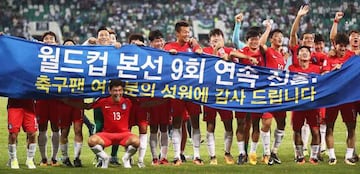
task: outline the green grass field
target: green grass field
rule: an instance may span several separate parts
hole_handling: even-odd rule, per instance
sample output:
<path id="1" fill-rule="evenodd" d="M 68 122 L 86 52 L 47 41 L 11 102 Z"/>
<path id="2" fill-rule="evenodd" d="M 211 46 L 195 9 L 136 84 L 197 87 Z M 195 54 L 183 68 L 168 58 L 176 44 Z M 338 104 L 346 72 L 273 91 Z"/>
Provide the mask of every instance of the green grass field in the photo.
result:
<path id="1" fill-rule="evenodd" d="M 346 148 L 345 143 L 346 133 L 344 124 L 342 123 L 341 118 L 337 120 L 335 131 L 335 149 L 337 156 L 338 164 L 334 166 L 329 166 L 325 161 L 316 166 L 312 165 L 308 162 L 304 165 L 297 165 L 294 161 L 292 137 L 292 130 L 290 126 L 290 117 L 288 117 L 286 132 L 283 142 L 279 150 L 280 159 L 284 162 L 280 165 L 269 166 L 260 162 L 260 155 L 262 152 L 262 144 L 259 142 L 258 151 L 258 164 L 254 166 L 247 164 L 241 166 L 235 165 L 225 165 L 223 158 L 223 126 L 219 120 L 217 126 L 215 133 L 216 137 L 216 154 L 219 164 L 216 166 L 210 166 L 209 163 L 206 142 L 201 145 L 201 155 L 205 162 L 205 166 L 195 166 L 191 162 L 187 162 L 181 166 L 177 167 L 173 166 L 159 166 L 155 167 L 151 166 L 151 159 L 150 148 L 147 149 L 147 153 L 145 158 L 146 168 L 140 169 L 136 166 L 131 169 L 125 169 L 121 167 L 112 166 L 108 169 L 95 168 L 92 164 L 94 156 L 87 145 L 88 131 L 85 126 L 83 130 L 84 134 L 84 144 L 81 156 L 84 167 L 80 168 L 52 167 L 39 167 L 34 170 L 29 170 L 25 165 L 26 156 L 25 145 L 25 134 L 21 131 L 18 141 L 18 145 L 17 152 L 20 165 L 20 170 L 13 170 L 6 166 L 8 160 L 7 143 L 8 132 L 7 129 L 7 114 L 6 109 L 7 99 L 0 96 L 0 111 L 1 115 L 0 120 L 2 131 L 0 131 L 0 153 L 2 157 L 0 157 L 0 173 L 19 173 L 23 174 L 30 173 L 75 173 L 79 174 L 120 173 L 169 173 L 173 174 L 178 173 L 191 173 L 195 174 L 204 173 L 245 173 L 249 174 L 254 173 L 264 173 L 268 174 L 275 173 L 295 173 L 299 174 L 318 173 L 360 173 L 360 162 L 355 166 L 349 166 L 343 163 Z M 71 131 L 69 141 L 69 154 L 72 160 L 73 152 L 73 133 Z M 232 153 L 235 158 L 238 153 L 235 136 L 232 148 Z M 192 146 L 188 143 L 185 154 L 192 155 Z M 205 123 L 201 122 L 202 139 L 205 139 Z M 173 158 L 172 143 L 169 147 L 169 159 Z M 35 159 L 37 163 L 40 161 L 40 155 L 37 146 L 37 151 Z M 92 119 L 92 111 L 86 111 L 87 116 Z M 48 140 L 48 157 L 50 154 L 50 143 Z M 124 154 L 120 149 L 118 156 L 120 157 Z M 359 127 L 357 130 L 357 139 L 359 139 Z M 356 149 L 360 149 L 359 143 Z M 137 153 L 134 159 L 137 160 Z M 327 160 L 327 155 L 324 159 Z M 61 153 L 59 152 L 59 158 Z M 273 134 L 271 138 L 273 139 Z"/>

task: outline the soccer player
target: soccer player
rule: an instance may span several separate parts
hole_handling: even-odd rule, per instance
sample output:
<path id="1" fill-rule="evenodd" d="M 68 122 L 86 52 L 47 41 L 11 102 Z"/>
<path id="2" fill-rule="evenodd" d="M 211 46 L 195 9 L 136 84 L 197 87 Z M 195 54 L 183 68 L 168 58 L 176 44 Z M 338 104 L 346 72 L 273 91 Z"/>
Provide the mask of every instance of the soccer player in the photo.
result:
<path id="1" fill-rule="evenodd" d="M 38 144 L 42 159 L 39 166 L 47 166 L 48 164 L 46 145 L 47 145 L 47 135 L 48 121 L 50 121 L 51 128 L 52 134 L 51 138 L 52 140 L 52 157 L 50 162 L 51 166 L 58 166 L 60 165 L 57 160 L 57 155 L 59 147 L 59 120 L 56 112 L 52 111 L 54 107 L 55 109 L 59 101 L 52 99 L 46 100 L 36 100 L 35 106 L 36 108 L 36 112 L 39 129 Z M 48 31 L 43 34 L 42 38 L 42 42 L 55 45 L 58 42 L 55 33 Z"/>
<path id="2" fill-rule="evenodd" d="M 274 118 L 277 124 L 277 128 L 275 129 L 274 136 L 275 140 L 270 154 L 267 148 L 265 148 L 265 154 L 263 157 L 264 161 L 271 165 L 273 163 L 281 164 L 281 160 L 279 158 L 277 154 L 278 149 L 281 143 L 284 136 L 285 131 L 286 111 L 279 111 L 275 112 L 267 112 L 262 116 L 263 120 L 261 136 L 267 143 L 270 136 L 270 129 L 272 118 Z M 271 46 L 267 47 L 265 44 L 266 39 L 262 40 L 261 44 L 264 48 L 266 57 L 265 66 L 271 68 L 280 70 L 284 70 L 286 63 L 286 55 L 283 51 L 282 47 L 283 39 L 283 34 L 281 30 L 277 29 L 271 30 L 271 23 L 268 21 L 266 24 L 266 30 L 263 35 L 264 38 L 268 38 L 269 35 Z M 268 155 L 272 155 L 270 159 Z"/>
<path id="3" fill-rule="evenodd" d="M 155 106 L 150 108 L 150 119 L 149 117 L 150 133 L 149 141 L 152 157 L 152 165 L 160 165 L 158 164 L 164 165 L 168 164 L 167 156 L 168 150 L 168 126 L 170 122 L 170 104 L 168 100 L 164 99 L 153 99 L 157 101 L 162 102 L 162 104 Z M 158 49 L 162 49 L 165 43 L 163 35 L 160 30 L 154 30 L 149 33 L 148 38 L 150 42 L 149 46 Z M 157 147 L 159 138 L 160 138 L 160 157 L 158 157 Z M 157 135 L 160 129 L 160 136 Z"/>
<path id="4" fill-rule="evenodd" d="M 114 41 L 115 33 L 111 34 L 111 31 L 104 26 L 103 26 L 98 29 L 97 34 L 97 38 L 90 38 L 82 45 L 102 45 L 104 46 L 109 45 L 113 45 L 117 48 L 121 48 L 121 44 L 118 42 Z M 95 129 L 94 133 L 96 133 L 102 131 L 103 127 L 103 116 L 101 110 L 102 109 L 96 108 L 93 111 L 94 117 Z M 117 165 L 121 165 L 118 161 L 117 154 L 119 145 L 113 145 L 112 148 L 111 153 L 110 164 Z M 96 165 L 100 165 L 99 161 L 94 164 Z M 98 158 L 96 157 L 95 161 Z M 114 35 L 114 36 L 110 36 L 113 35 Z"/>
<path id="5" fill-rule="evenodd" d="M 313 51 L 314 49 L 315 44 L 314 40 L 315 36 L 314 33 L 313 33 L 309 31 L 305 31 L 301 36 L 300 41 L 300 45 L 298 41 L 297 33 L 299 29 L 300 23 L 301 18 L 306 15 L 309 11 L 311 6 L 307 5 L 303 5 L 305 6 L 301 6 L 298 12 L 294 22 L 292 26 L 290 34 L 289 47 L 292 53 L 292 64 L 296 65 L 298 64 L 297 55 L 297 49 L 301 46 L 306 46 L 310 47 L 312 51 L 311 56 L 311 63 L 321 66 L 322 66 L 323 62 L 326 58 L 326 54 L 317 51 Z M 319 45 L 315 45 L 319 48 L 320 50 Z"/>
<path id="6" fill-rule="evenodd" d="M 75 167 L 82 167 L 82 164 L 80 158 L 79 158 L 81 151 L 83 139 L 82 130 L 83 120 L 84 114 L 82 109 L 75 108 L 62 103 L 57 104 L 57 113 L 59 113 L 58 117 L 59 119 L 59 125 L 61 133 L 60 138 L 60 149 L 62 153 L 62 162 L 65 166 L 72 167 L 73 167 L 73 165 L 70 161 L 68 154 L 68 137 L 70 129 L 71 123 L 73 123 L 75 136 L 74 139 L 74 160 L 73 162 Z M 68 39 L 64 41 L 63 45 L 67 45 L 69 46 L 76 45 L 74 41 L 70 39 Z M 82 102 L 82 99 L 71 99 L 75 102 Z"/>
<path id="7" fill-rule="evenodd" d="M 232 111 L 211 108 L 204 105 L 204 115 L 203 120 L 206 121 L 207 127 L 207 136 L 206 134 L 209 155 L 210 157 L 210 165 L 217 165 L 217 160 L 215 154 L 215 138 L 214 134 L 216 122 L 216 116 L 218 112 L 224 125 L 225 132 L 224 135 L 224 139 L 225 153 L 224 157 L 227 164 L 234 164 L 234 160 L 231 154 L 231 148 L 233 136 L 233 126 L 232 128 L 233 115 Z M 218 56 L 224 59 L 224 60 L 228 60 L 228 56 L 233 49 L 234 48 L 226 47 L 224 45 L 224 35 L 221 30 L 216 28 L 209 32 L 209 38 L 210 46 L 203 49 L 204 53 Z"/>
<path id="8" fill-rule="evenodd" d="M 17 157 L 17 147 L 16 147 L 18 134 L 20 131 L 21 126 L 27 135 L 27 151 L 26 166 L 30 169 L 35 169 L 36 167 L 34 163 L 34 158 L 36 150 L 36 137 L 37 125 L 34 107 L 34 101 L 31 99 L 18 99 L 8 98 L 8 103 L 7 107 L 8 115 L 8 129 L 9 133 L 8 140 L 8 148 L 9 160 L 8 165 L 13 169 L 19 169 L 19 165 Z"/>
<path id="9" fill-rule="evenodd" d="M 256 151 L 260 133 L 259 126 L 260 120 L 264 114 L 258 113 L 235 112 L 235 116 L 237 119 L 237 138 L 238 142 L 239 154 L 237 164 L 241 165 L 244 164 L 247 159 L 246 140 L 247 140 L 246 135 L 250 133 L 247 127 L 249 121 L 253 128 L 252 137 L 252 141 L 250 149 L 250 154 L 249 163 L 253 165 L 257 164 L 257 158 Z M 259 43 L 265 42 L 267 35 L 260 36 L 260 30 L 257 26 L 252 28 L 250 28 L 245 37 L 248 44 L 242 49 L 236 51 L 232 51 L 229 55 L 233 57 L 232 60 L 237 63 L 241 63 L 245 64 L 250 65 L 264 66 L 264 58 L 265 52 L 264 48 Z M 270 149 L 270 139 L 265 139 L 263 144 L 265 149 Z M 262 121 L 267 121 L 267 119 L 263 117 Z M 250 120 L 248 116 L 248 115 L 250 115 Z M 264 162 L 268 163 L 267 161 Z"/>
<path id="10" fill-rule="evenodd" d="M 177 165 L 181 165 L 180 153 L 181 133 L 180 128 L 182 124 L 183 118 L 182 118 L 185 112 L 188 111 L 191 120 L 192 128 L 192 138 L 194 154 L 194 158 L 193 163 L 198 165 L 202 165 L 204 164 L 200 157 L 200 142 L 201 136 L 199 126 L 199 114 L 201 113 L 201 109 L 200 105 L 189 102 L 182 101 L 177 99 L 171 99 L 170 102 L 173 119 L 172 124 L 173 122 L 173 134 L 172 138 L 174 146 L 175 157 L 174 164 Z M 175 24 L 176 41 L 168 43 L 164 46 L 164 50 L 166 50 L 175 55 L 178 52 L 186 52 L 191 51 L 200 54 L 203 52 L 202 49 L 196 40 L 196 39 L 190 37 L 190 26 L 188 22 L 184 21 L 180 21 Z"/>
<path id="11" fill-rule="evenodd" d="M 344 162 L 349 165 L 356 165 L 355 160 L 353 156 L 355 145 L 355 139 L 356 117 L 356 113 L 353 112 L 354 108 L 354 103 L 349 103 L 345 104 L 327 108 L 326 113 L 326 122 L 327 126 L 326 133 L 326 141 L 329 153 L 329 162 L 328 160 L 329 165 L 335 165 L 337 161 L 334 148 L 334 142 L 333 131 L 335 122 L 337 118 L 338 112 L 341 111 L 341 115 L 346 126 L 347 130 L 347 148 Z M 342 64 L 346 62 L 349 57 L 346 53 L 346 49 L 349 44 L 349 40 L 347 35 L 343 33 L 338 33 L 335 37 L 334 41 L 334 45 L 333 45 L 335 49 L 336 55 L 328 58 L 324 65 L 324 71 L 326 72 L 335 70 L 341 68 Z"/>
<path id="12" fill-rule="evenodd" d="M 100 108 L 103 114 L 104 124 L 102 131 L 91 136 L 88 141 L 88 144 L 94 153 L 101 158 L 102 164 L 101 168 L 108 168 L 110 158 L 104 150 L 104 147 L 107 147 L 111 145 L 120 145 L 125 147 L 126 151 L 122 159 L 124 168 L 131 168 L 130 159 L 135 153 L 140 144 L 138 136 L 133 134 L 129 130 L 129 124 L 130 110 L 132 105 L 130 100 L 123 97 L 124 89 L 125 85 L 122 81 L 117 79 L 114 79 L 110 81 L 108 89 L 110 94 L 109 97 L 102 98 L 92 103 L 84 103 L 72 102 L 69 100 L 63 99 L 64 103 L 68 104 L 74 107 L 86 109 Z"/>
<path id="13" fill-rule="evenodd" d="M 132 104 L 131 114 L 129 126 L 131 131 L 131 127 L 137 125 L 139 129 L 139 135 L 140 143 L 139 152 L 138 163 L 137 163 L 139 168 L 145 168 L 144 159 L 146 153 L 147 143 L 148 142 L 147 137 L 148 117 L 148 110 L 144 108 L 140 107 L 140 106 L 143 102 L 147 100 L 148 99 L 141 98 L 137 98 L 133 97 L 131 98 Z M 128 43 L 130 44 L 134 44 L 139 45 L 139 46 L 144 45 L 145 40 L 143 36 L 140 34 L 131 34 L 128 39 Z"/>
<path id="14" fill-rule="evenodd" d="M 304 124 L 305 119 L 310 128 L 312 136 L 311 147 L 310 163 L 316 165 L 318 164 L 318 156 L 320 139 L 319 130 L 320 109 L 311 109 L 313 110 L 297 111 L 292 111 L 292 123 L 294 134 L 294 141 L 296 152 L 296 164 L 304 164 L 305 160 L 303 152 L 303 147 L 306 144 L 303 144 L 301 133 L 302 135 L 302 128 Z M 293 72 L 312 73 L 321 74 L 321 67 L 310 63 L 311 59 L 311 52 L 310 47 L 304 46 L 299 46 L 297 56 L 299 61 L 297 65 L 290 65 L 289 70 Z"/>

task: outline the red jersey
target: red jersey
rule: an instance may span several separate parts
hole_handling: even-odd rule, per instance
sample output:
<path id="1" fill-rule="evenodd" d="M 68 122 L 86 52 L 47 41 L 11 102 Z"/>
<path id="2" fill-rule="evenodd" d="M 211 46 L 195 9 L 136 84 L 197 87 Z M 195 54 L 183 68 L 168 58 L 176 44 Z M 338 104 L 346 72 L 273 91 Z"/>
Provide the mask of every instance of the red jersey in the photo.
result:
<path id="1" fill-rule="evenodd" d="M 105 97 L 107 98 L 102 98 L 94 102 L 91 107 L 94 108 L 101 108 L 103 114 L 104 120 L 104 126 L 102 131 L 104 132 L 111 133 L 116 133 L 129 132 L 129 118 L 131 106 L 132 105 L 129 99 L 125 98 L 122 97 L 119 102 L 114 102 L 111 97 Z"/>
<path id="2" fill-rule="evenodd" d="M 274 49 L 270 47 L 268 47 L 266 51 L 266 53 L 265 66 L 271 68 L 282 70 L 284 70 L 286 63 L 284 57 L 281 52 L 277 51 Z"/>
<path id="3" fill-rule="evenodd" d="M 241 53 L 251 57 L 256 58 L 259 63 L 255 66 L 265 66 L 264 61 L 263 55 L 261 53 L 259 49 L 258 50 L 254 52 L 247 46 L 243 48 L 238 50 L 237 51 Z M 249 59 L 243 59 L 235 58 L 234 57 L 233 62 L 240 63 L 248 65 L 253 65 Z"/>
<path id="4" fill-rule="evenodd" d="M 351 56 L 347 56 L 345 53 L 344 57 L 339 58 L 337 57 L 330 57 L 324 62 L 323 69 L 325 71 L 329 71 L 333 70 L 334 67 L 338 64 L 342 64 L 346 62 L 350 57 Z"/>
<path id="5" fill-rule="evenodd" d="M 313 73 L 320 74 L 321 72 L 321 67 L 317 65 L 312 64 L 310 63 L 308 68 L 306 69 L 304 69 L 298 65 L 291 65 L 289 66 L 289 70 L 293 72 L 311 73 Z"/>
<path id="6" fill-rule="evenodd" d="M 208 54 L 213 55 L 214 51 L 214 48 L 212 47 L 205 47 L 204 49 L 203 47 L 203 52 Z M 228 47 L 223 47 L 223 49 L 226 54 L 231 54 L 229 53 L 235 49 Z M 219 49 L 218 52 L 219 53 L 215 56 L 217 56 L 221 57 L 221 53 Z"/>
<path id="7" fill-rule="evenodd" d="M 174 49 L 178 51 L 179 52 L 195 52 L 196 49 L 200 48 L 200 46 L 195 46 L 192 48 L 189 43 L 185 43 L 184 45 L 181 45 L 177 42 L 168 42 L 170 43 L 166 43 L 164 47 L 164 50 L 168 51 L 172 49 Z"/>
<path id="8" fill-rule="evenodd" d="M 355 53 L 355 52 L 350 50 L 346 50 L 346 54 L 345 52 L 344 58 L 348 59 L 356 54 Z"/>
<path id="9" fill-rule="evenodd" d="M 326 60 L 327 56 L 327 54 L 322 52 L 311 52 L 311 63 L 314 64 L 321 66 L 323 65 L 324 60 Z M 290 48 L 292 55 L 292 64 L 295 65 L 299 65 L 298 59 L 297 57 L 297 53 L 300 46 L 298 45 L 293 46 L 295 47 L 290 47 Z"/>
<path id="10" fill-rule="evenodd" d="M 30 99 L 20 99 L 8 98 L 8 103 L 7 107 L 10 108 L 21 108 L 29 110 L 34 110 L 34 100 Z"/>

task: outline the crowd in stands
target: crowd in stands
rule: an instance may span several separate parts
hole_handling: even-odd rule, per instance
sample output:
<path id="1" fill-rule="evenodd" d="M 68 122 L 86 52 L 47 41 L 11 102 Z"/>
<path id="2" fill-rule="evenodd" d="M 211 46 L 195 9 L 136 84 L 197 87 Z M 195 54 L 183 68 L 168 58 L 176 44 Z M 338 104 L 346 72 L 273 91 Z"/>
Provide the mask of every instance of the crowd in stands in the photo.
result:
<path id="1" fill-rule="evenodd" d="M 333 17 L 336 11 L 344 11 L 345 15 L 343 20 L 341 21 L 339 29 L 343 31 L 359 28 L 357 20 L 360 16 L 360 10 L 359 3 L 354 1 L 346 1 L 330 0 L 326 1 L 318 0 L 314 0 L 309 3 L 309 0 L 267 0 L 269 1 L 257 0 L 250 1 L 242 0 L 160 0 L 155 1 L 147 0 L 118 1 L 112 0 L 84 0 L 80 1 L 50 0 L 8 0 L 0 2 L 0 17 L 0 30 L 13 35 L 24 35 L 29 38 L 28 29 L 28 21 L 57 21 L 61 27 L 64 38 L 73 38 L 78 42 L 82 42 L 91 36 L 94 36 L 98 27 L 103 26 L 108 26 L 115 30 L 118 36 L 120 42 L 124 43 L 130 33 L 141 33 L 146 36 L 150 30 L 158 29 L 165 33 L 165 38 L 168 42 L 174 39 L 173 31 L 173 27 L 176 21 L 183 19 L 191 21 L 195 19 L 203 21 L 205 23 L 212 23 L 216 20 L 221 20 L 225 22 L 226 26 L 225 35 L 231 36 L 234 24 L 234 16 L 240 12 L 244 12 L 244 20 L 241 28 L 246 32 L 249 27 L 262 25 L 263 20 L 270 18 L 274 21 L 273 28 L 278 28 L 285 31 L 285 36 L 288 37 L 292 23 L 300 6 L 308 2 L 312 10 L 305 18 L 300 27 L 300 34 L 307 30 L 313 31 L 324 35 L 326 40 L 328 40 Z M 226 43 L 231 43 L 230 36 Z"/>

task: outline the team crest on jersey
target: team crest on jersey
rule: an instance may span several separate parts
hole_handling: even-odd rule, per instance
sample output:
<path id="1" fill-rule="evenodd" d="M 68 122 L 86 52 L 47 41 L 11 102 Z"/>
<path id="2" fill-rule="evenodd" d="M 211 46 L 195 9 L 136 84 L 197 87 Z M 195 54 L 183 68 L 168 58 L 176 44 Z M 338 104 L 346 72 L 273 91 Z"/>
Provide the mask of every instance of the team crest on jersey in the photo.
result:
<path id="1" fill-rule="evenodd" d="M 123 109 L 121 110 L 126 110 L 127 108 L 127 107 L 126 103 L 123 103 L 121 107 Z"/>

